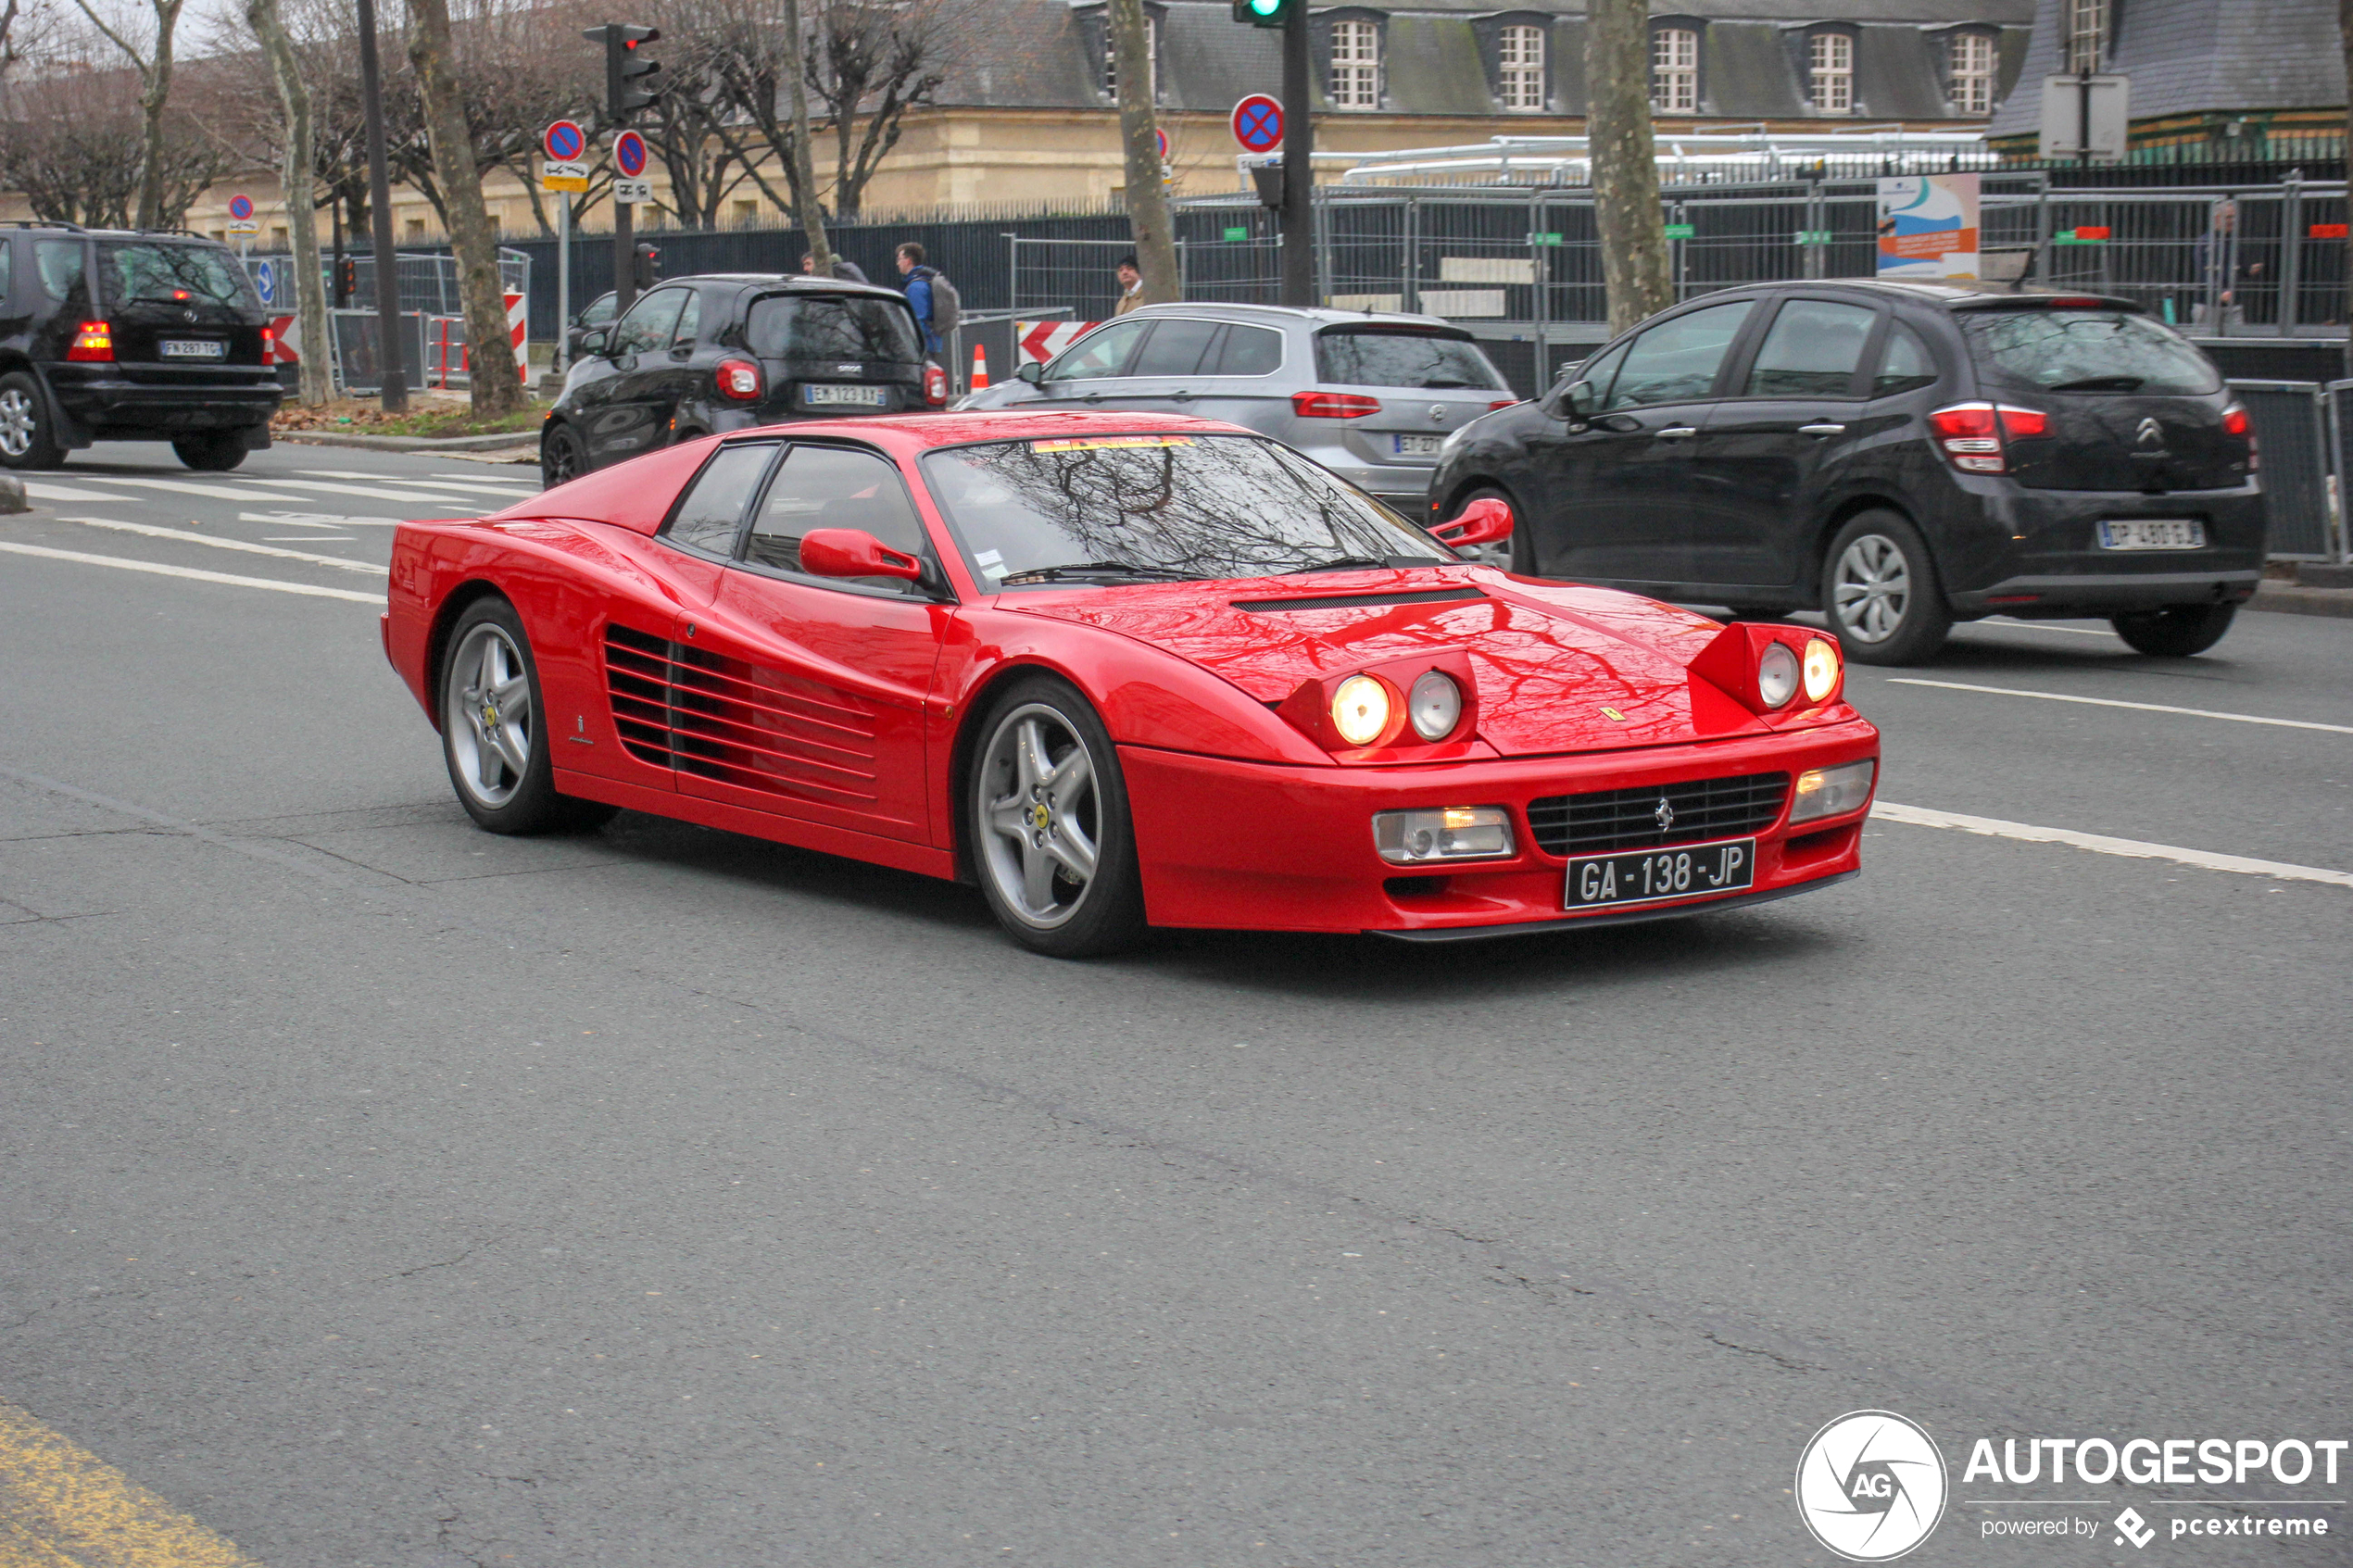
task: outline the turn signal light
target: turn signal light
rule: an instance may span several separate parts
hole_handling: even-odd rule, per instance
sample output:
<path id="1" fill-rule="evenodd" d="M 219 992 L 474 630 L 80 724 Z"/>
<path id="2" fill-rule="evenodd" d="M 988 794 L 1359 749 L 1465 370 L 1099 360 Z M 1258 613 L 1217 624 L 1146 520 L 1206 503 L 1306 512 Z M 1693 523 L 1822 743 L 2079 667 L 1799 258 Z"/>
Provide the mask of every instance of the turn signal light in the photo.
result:
<path id="1" fill-rule="evenodd" d="M 1928 416 L 1929 424 L 1950 460 L 1964 471 L 1999 473 L 2007 470 L 2005 442 L 2048 435 L 2048 414 L 2041 410 L 1985 402 L 1969 402 L 1937 409 Z"/>
<path id="2" fill-rule="evenodd" d="M 1354 419 L 1365 417 L 1381 411 L 1379 399 L 1357 394 L 1311 391 L 1295 392 L 1290 398 L 1296 414 L 1304 418 Z"/>
<path id="3" fill-rule="evenodd" d="M 115 358 L 109 321 L 99 320 L 81 322 L 66 355 L 69 361 L 110 362 Z"/>
<path id="4" fill-rule="evenodd" d="M 949 378 L 943 368 L 937 364 L 926 363 L 923 379 L 926 405 L 933 408 L 945 408 L 949 400 L 950 391 Z"/>
<path id="5" fill-rule="evenodd" d="M 718 390 L 725 397 L 739 401 L 755 401 L 761 394 L 761 381 L 759 367 L 751 361 L 738 358 L 730 358 L 720 362 L 714 372 Z"/>

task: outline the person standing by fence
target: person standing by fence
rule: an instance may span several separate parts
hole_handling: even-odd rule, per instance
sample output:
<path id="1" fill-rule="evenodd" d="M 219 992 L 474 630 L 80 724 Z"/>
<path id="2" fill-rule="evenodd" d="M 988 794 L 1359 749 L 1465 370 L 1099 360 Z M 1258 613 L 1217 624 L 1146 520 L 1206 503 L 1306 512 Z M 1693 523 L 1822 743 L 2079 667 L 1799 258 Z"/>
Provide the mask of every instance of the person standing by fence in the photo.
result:
<path id="1" fill-rule="evenodd" d="M 897 247 L 897 265 L 905 281 L 903 286 L 914 314 L 924 332 L 926 351 L 936 357 L 943 352 L 947 336 L 955 331 L 960 314 L 960 300 L 952 285 L 939 271 L 926 264 L 925 248 L 919 244 L 906 241 Z"/>
<path id="2" fill-rule="evenodd" d="M 1114 272 L 1120 287 L 1120 293 L 1114 315 L 1123 316 L 1140 307 L 1145 301 L 1139 257 L 1132 252 L 1123 257 L 1116 264 Z"/>
<path id="3" fill-rule="evenodd" d="M 856 264 L 848 261 L 837 255 L 833 259 L 833 274 L 835 278 L 863 284 L 869 283 L 870 280 Z M 805 252 L 801 259 L 800 268 L 802 274 L 812 274 L 814 270 L 814 253 Z"/>

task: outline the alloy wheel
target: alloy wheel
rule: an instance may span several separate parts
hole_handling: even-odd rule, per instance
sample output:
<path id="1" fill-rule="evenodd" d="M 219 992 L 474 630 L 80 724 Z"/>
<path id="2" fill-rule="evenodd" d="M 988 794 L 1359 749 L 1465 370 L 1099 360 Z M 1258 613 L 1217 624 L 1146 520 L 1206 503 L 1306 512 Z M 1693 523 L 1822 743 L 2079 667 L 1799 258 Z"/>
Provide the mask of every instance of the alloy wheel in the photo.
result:
<path id="1" fill-rule="evenodd" d="M 507 805 L 522 785 L 530 760 L 535 727 L 531 688 L 520 650 L 504 628 L 484 622 L 471 629 L 453 657 L 447 683 L 445 719 L 460 785 L 483 806 L 494 809 Z"/>
<path id="2" fill-rule="evenodd" d="M 580 456 L 573 438 L 560 431 L 547 442 L 543 458 L 543 484 L 549 489 L 580 476 Z"/>
<path id="3" fill-rule="evenodd" d="M 1860 643 L 1877 644 L 1887 640 L 1901 628 L 1912 591 L 1908 563 L 1901 547 L 1883 534 L 1867 533 L 1855 538 L 1840 557 L 1833 577 L 1833 600 L 1842 630 Z"/>
<path id="4" fill-rule="evenodd" d="M 36 414 L 31 398 L 19 388 L 11 387 L 0 392 L 0 454 L 12 458 L 22 458 L 31 450 L 37 427 Z"/>
<path id="5" fill-rule="evenodd" d="M 1029 702 L 1006 714 L 992 734 L 980 763 L 979 786 L 984 829 L 981 855 L 997 892 L 1020 921 L 1042 931 L 1063 925 L 1077 912 L 1096 877 L 1102 827 L 1101 799 L 1095 761 L 1082 737 L 1063 715 L 1046 704 Z"/>

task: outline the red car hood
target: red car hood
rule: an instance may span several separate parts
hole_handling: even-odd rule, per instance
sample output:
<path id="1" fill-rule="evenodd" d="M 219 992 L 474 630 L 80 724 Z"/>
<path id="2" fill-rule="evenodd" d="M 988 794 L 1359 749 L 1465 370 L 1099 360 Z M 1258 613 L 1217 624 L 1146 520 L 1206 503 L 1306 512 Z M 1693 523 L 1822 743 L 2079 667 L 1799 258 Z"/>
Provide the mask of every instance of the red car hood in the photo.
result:
<path id="1" fill-rule="evenodd" d="M 1704 617 L 1617 591 L 1521 581 L 1484 568 L 1441 568 L 1320 574 L 1311 577 L 1124 586 L 1051 595 L 1007 594 L 998 608 L 1102 628 L 1183 658 L 1268 704 L 1282 701 L 1304 681 L 1420 654 L 1462 649 L 1478 681 L 1478 735 L 1502 755 L 1523 756 L 1674 744 L 1768 731 L 1755 714 L 1686 667 L 1724 628 Z"/>

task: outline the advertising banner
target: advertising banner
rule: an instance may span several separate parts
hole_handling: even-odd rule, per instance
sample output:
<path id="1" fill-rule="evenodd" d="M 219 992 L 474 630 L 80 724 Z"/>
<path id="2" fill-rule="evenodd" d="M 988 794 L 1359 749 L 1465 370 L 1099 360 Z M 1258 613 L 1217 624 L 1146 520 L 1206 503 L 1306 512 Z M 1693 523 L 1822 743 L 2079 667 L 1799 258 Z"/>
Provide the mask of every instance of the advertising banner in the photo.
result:
<path id="1" fill-rule="evenodd" d="M 1980 176 L 1974 171 L 1879 179 L 1877 202 L 1878 276 L 1924 281 L 1975 280 L 1980 276 Z"/>

